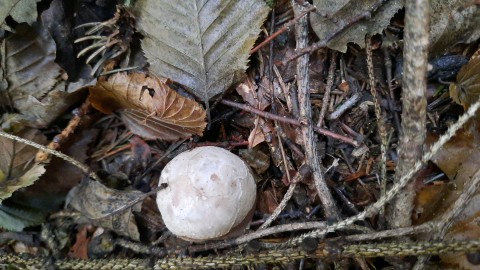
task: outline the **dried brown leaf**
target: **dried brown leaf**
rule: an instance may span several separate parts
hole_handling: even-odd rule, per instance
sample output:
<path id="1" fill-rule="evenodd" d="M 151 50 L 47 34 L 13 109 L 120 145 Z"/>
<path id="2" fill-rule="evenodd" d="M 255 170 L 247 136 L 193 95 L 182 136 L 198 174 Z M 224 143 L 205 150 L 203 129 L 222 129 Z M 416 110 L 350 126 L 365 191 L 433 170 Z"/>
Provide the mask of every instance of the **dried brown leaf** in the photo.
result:
<path id="1" fill-rule="evenodd" d="M 478 160 L 480 160 L 480 136 L 471 132 L 471 129 L 465 129 L 459 133 L 443 146 L 441 150 L 436 154 L 432 160 L 448 177 L 451 180 L 442 187 L 431 187 L 427 190 L 417 194 L 417 203 L 421 204 L 416 206 L 425 209 L 418 222 L 421 223 L 426 222 L 440 216 L 450 209 L 450 208 L 463 192 L 479 169 L 478 164 Z M 465 207 L 455 220 L 454 224 L 444 239 L 456 240 L 465 239 L 477 239 L 480 235 L 480 194 L 479 191 Z M 459 269 L 477 269 L 478 267 L 469 263 L 465 256 L 460 256 L 442 255 L 440 257 L 445 267 Z M 430 141 L 436 141 L 435 137 Z"/>
<path id="2" fill-rule="evenodd" d="M 111 113 L 114 111 L 119 111 L 125 124 L 129 127 L 132 132 L 144 138 L 151 139 L 176 140 L 180 138 L 188 138 L 194 134 L 201 135 L 206 125 L 205 119 L 206 113 L 202 106 L 193 100 L 181 96 L 156 77 L 148 76 L 142 73 L 118 73 L 107 79 L 104 78 L 99 80 L 96 87 L 90 88 L 90 95 L 89 99 L 93 106 L 104 113 Z"/>
<path id="3" fill-rule="evenodd" d="M 457 75 L 457 81 L 455 84 L 451 84 L 449 89 L 450 91 L 450 95 L 454 101 L 461 105 L 466 109 L 472 104 L 478 100 L 480 96 L 480 48 L 471 58 L 469 62 L 464 66 L 461 69 Z"/>
<path id="4" fill-rule="evenodd" d="M 76 91 L 89 82 L 84 81 L 68 84 L 60 78 L 62 70 L 55 62 L 56 54 L 56 46 L 54 41 L 46 29 L 38 22 L 30 26 L 22 24 L 16 28 L 16 33 L 10 36 L 3 41 L 1 53 L 1 57 L 5 62 L 4 71 L 6 80 L 8 87 L 8 95 L 13 105 L 21 114 L 20 122 L 29 126 L 41 128 L 46 127 L 82 96 L 81 91 Z"/>
<path id="5" fill-rule="evenodd" d="M 44 165 L 33 164 L 32 161 L 37 151 L 38 150 L 25 144 L 16 142 L 7 138 L 1 137 L 0 140 L 0 202 L 9 197 L 16 191 L 22 188 L 32 185 L 45 171 Z M 47 139 L 37 130 L 27 130 L 18 135 L 24 138 L 40 143 L 44 143 Z"/>

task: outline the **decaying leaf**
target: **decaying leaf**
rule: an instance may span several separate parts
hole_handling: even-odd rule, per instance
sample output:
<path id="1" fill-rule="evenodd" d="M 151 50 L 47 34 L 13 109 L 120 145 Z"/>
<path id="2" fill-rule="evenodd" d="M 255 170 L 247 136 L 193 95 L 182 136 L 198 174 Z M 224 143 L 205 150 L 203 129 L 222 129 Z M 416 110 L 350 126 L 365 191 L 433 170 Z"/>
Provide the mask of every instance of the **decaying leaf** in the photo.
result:
<path id="1" fill-rule="evenodd" d="M 341 0 L 337 1 L 327 0 L 314 0 L 313 3 L 317 8 L 317 12 L 311 12 L 310 21 L 313 29 L 321 41 L 329 38 L 356 18 L 369 10 L 372 6 L 378 2 L 377 0 L 367 0 L 363 1 L 349 0 Z M 365 19 L 355 23 L 328 43 L 328 47 L 345 53 L 347 47 L 347 43 L 352 42 L 357 44 L 363 47 L 365 43 L 365 35 L 373 35 L 381 32 L 387 27 L 395 13 L 403 7 L 403 1 L 397 0 L 392 0 L 385 3 L 374 13 L 370 19 Z M 321 16 L 318 12 L 319 12 L 328 16 Z"/>
<path id="2" fill-rule="evenodd" d="M 69 194 L 69 205 L 86 217 L 94 224 L 114 231 L 119 234 L 129 237 L 134 240 L 139 240 L 139 232 L 132 211 L 139 212 L 141 209 L 141 201 L 131 207 L 124 209 L 125 206 L 129 205 L 144 194 L 138 191 L 120 191 L 109 188 L 96 181 L 84 181 L 76 187 L 71 190 Z"/>
<path id="3" fill-rule="evenodd" d="M 457 75 L 457 81 L 455 84 L 451 84 L 449 89 L 451 98 L 456 102 L 461 105 L 467 110 L 472 104 L 478 100 L 480 96 L 480 50 L 478 50 L 472 57 L 468 63 L 464 66 L 461 69 Z"/>
<path id="4" fill-rule="evenodd" d="M 25 22 L 31 25 L 37 18 L 37 3 L 41 0 L 2 0 L 0 3 L 0 28 L 3 28 L 7 30 L 12 30 L 6 25 L 5 21 L 6 17 L 10 15 L 16 22 L 20 23 Z"/>
<path id="5" fill-rule="evenodd" d="M 430 2 L 430 34 L 429 32 L 430 44 L 429 53 L 430 57 L 441 55 L 445 53 L 451 47 L 459 43 L 470 43 L 476 41 L 480 36 L 480 7 L 469 0 L 434 0 Z"/>
<path id="6" fill-rule="evenodd" d="M 59 77 L 63 70 L 55 63 L 56 53 L 56 48 L 55 43 L 47 31 L 41 24 L 37 22 L 31 27 L 23 24 L 18 26 L 15 33 L 3 41 L 1 55 L 5 62 L 4 73 L 6 74 L 5 79 L 8 83 L 8 94 L 13 106 L 21 113 L 22 121 L 27 125 L 40 128 L 46 127 L 81 97 L 82 93 L 78 90 L 88 82 L 80 82 L 67 85 L 65 81 Z"/>
<path id="7" fill-rule="evenodd" d="M 135 8 L 137 13 L 137 27 L 145 36 L 142 42 L 142 47 L 150 64 L 150 71 L 160 76 L 172 79 L 188 87 L 199 98 L 207 102 L 214 96 L 226 90 L 233 84 L 240 80 L 247 66 L 247 60 L 251 49 L 258 35 L 260 28 L 268 13 L 268 9 L 264 2 L 259 0 L 228 1 L 230 0 L 210 1 L 206 0 L 202 1 L 192 0 L 185 1 L 151 0 L 138 1 Z"/>
<path id="8" fill-rule="evenodd" d="M 118 73 L 107 79 L 104 78 L 99 80 L 96 87 L 90 88 L 90 94 L 89 99 L 93 106 L 104 113 L 111 113 L 114 111 L 119 111 L 125 124 L 129 127 L 132 132 L 142 137 L 150 139 L 176 140 L 180 138 L 187 138 L 194 134 L 201 135 L 206 125 L 205 118 L 206 113 L 202 106 L 193 100 L 181 96 L 156 77 L 148 76 L 143 73 Z"/>
<path id="9" fill-rule="evenodd" d="M 0 203 L 7 198 L 8 198 L 16 191 L 24 187 L 32 185 L 45 171 L 44 165 L 35 164 L 31 164 L 37 150 L 34 148 L 21 143 L 18 143 L 9 139 L 1 137 L 0 140 L 0 171 L 3 176 L 0 180 Z M 47 141 L 38 130 L 30 130 L 19 135 L 25 138 L 38 142 L 42 142 Z"/>
<path id="10" fill-rule="evenodd" d="M 418 193 L 417 197 L 422 196 L 424 199 L 416 203 L 422 203 L 416 207 L 425 209 L 417 223 L 423 223 L 439 217 L 443 214 L 446 213 L 463 192 L 479 169 L 478 162 L 480 159 L 480 136 L 474 136 L 469 128 L 460 132 L 442 147 L 432 160 L 447 176 L 450 180 L 444 187 L 432 186 L 428 186 Z M 480 193 L 477 193 L 469 203 L 464 208 L 462 212 L 454 221 L 454 225 L 449 231 L 445 238 L 450 240 L 471 239 L 478 239 L 480 235 Z M 447 254 L 440 256 L 445 267 L 454 269 L 478 269 L 467 261 L 465 256 L 452 256 Z M 436 141 L 435 137 L 430 141 Z"/>

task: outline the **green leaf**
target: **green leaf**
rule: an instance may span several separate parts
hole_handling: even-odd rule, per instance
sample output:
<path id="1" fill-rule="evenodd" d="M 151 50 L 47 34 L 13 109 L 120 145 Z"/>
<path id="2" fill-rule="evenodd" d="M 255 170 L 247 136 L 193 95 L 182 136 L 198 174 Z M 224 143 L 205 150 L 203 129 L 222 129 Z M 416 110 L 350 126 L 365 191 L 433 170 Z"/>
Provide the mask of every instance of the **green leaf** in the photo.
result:
<path id="1" fill-rule="evenodd" d="M 260 31 L 260 27 L 265 19 L 269 10 L 262 0 L 238 0 L 203 1 L 191 0 L 185 1 L 153 0 L 137 1 L 135 8 L 137 19 L 137 27 L 145 36 L 141 43 L 150 64 L 150 71 L 160 76 L 172 79 L 188 87 L 195 95 L 206 103 L 214 96 L 223 92 L 243 77 L 247 65 L 249 53 Z"/>
<path id="2" fill-rule="evenodd" d="M 42 223 L 45 219 L 47 213 L 37 210 L 39 209 L 19 208 L 0 204 L 0 228 L 2 228 L 11 231 L 22 231 L 26 227 L 37 225 Z"/>
<path id="3" fill-rule="evenodd" d="M 379 0 L 366 0 L 362 1 L 354 0 L 340 0 L 336 1 L 328 0 L 314 0 L 313 3 L 317 8 L 317 12 L 312 12 L 310 19 L 312 27 L 320 40 L 325 40 L 329 38 L 350 22 L 370 9 Z M 364 47 L 365 43 L 365 35 L 373 35 L 377 33 L 381 33 L 389 24 L 390 20 L 397 11 L 403 7 L 403 1 L 397 0 L 392 0 L 385 3 L 373 14 L 371 19 L 365 19 L 355 23 L 329 42 L 327 46 L 338 51 L 345 52 L 347 48 L 347 43 L 352 42 Z M 319 12 L 328 16 L 320 16 L 318 12 Z"/>
<path id="4" fill-rule="evenodd" d="M 41 0 L 2 0 L 0 3 L 0 28 L 3 28 L 7 30 L 11 30 L 5 23 L 5 18 L 10 15 L 16 22 L 20 23 L 25 22 L 31 24 L 36 21 L 37 17 L 37 7 L 36 2 L 39 2 Z"/>

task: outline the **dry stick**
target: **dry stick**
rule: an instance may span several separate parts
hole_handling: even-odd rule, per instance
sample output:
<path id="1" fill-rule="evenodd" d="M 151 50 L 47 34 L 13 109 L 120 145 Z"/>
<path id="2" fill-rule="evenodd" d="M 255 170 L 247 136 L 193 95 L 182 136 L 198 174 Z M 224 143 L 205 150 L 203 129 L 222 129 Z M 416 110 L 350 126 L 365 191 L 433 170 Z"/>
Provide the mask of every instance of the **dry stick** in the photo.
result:
<path id="1" fill-rule="evenodd" d="M 381 196 L 385 196 L 387 187 L 387 170 L 386 166 L 387 160 L 387 149 L 388 145 L 387 136 L 387 131 L 385 127 L 385 123 L 379 102 L 374 73 L 374 69 L 372 55 L 372 51 L 371 40 L 370 36 L 366 36 L 365 43 L 366 41 L 367 64 L 370 89 L 373 98 L 378 130 L 381 140 L 381 171 L 380 175 L 381 191 Z M 384 224 L 384 216 L 385 210 L 383 207 L 380 211 L 380 216 L 382 221 L 381 224 Z"/>
<path id="2" fill-rule="evenodd" d="M 430 150 L 423 155 L 421 159 L 412 166 L 411 170 L 401 177 L 392 187 L 385 196 L 381 197 L 378 201 L 367 207 L 365 210 L 358 214 L 336 223 L 322 230 L 316 230 L 291 239 L 281 246 L 292 246 L 297 245 L 302 242 L 304 238 L 312 237 L 316 238 L 324 236 L 325 234 L 339 229 L 352 224 L 357 221 L 373 216 L 401 190 L 408 184 L 410 179 L 422 168 L 422 166 L 432 158 L 448 140 L 452 138 L 455 134 L 476 112 L 480 106 L 480 100 L 474 104 L 459 118 L 457 122 L 448 128 L 447 132 L 438 139 L 432 146 Z"/>
<path id="3" fill-rule="evenodd" d="M 335 72 L 336 68 L 336 62 L 337 52 L 335 51 L 331 54 L 330 61 L 330 65 L 328 73 L 327 83 L 325 89 L 324 95 L 323 97 L 323 101 L 318 121 L 316 126 L 320 128 L 323 124 L 328 105 L 328 104 L 330 100 L 330 93 L 333 85 Z"/>
<path id="4" fill-rule="evenodd" d="M 314 183 L 324 210 L 325 216 L 330 219 L 335 220 L 339 220 L 339 211 L 324 178 L 321 166 L 321 161 L 316 150 L 316 139 L 314 135 L 313 129 L 311 105 L 309 86 L 309 76 L 308 72 L 309 62 L 309 55 L 305 55 L 297 59 L 296 69 L 296 73 L 298 96 L 300 108 L 300 117 L 307 125 L 301 127 L 302 138 L 304 143 L 306 160 L 306 164 L 312 167 Z M 296 48 L 297 50 L 307 47 L 308 31 L 307 17 L 303 17 L 295 26 Z M 299 5 L 293 0 L 292 5 L 294 10 L 294 14 L 298 16 L 303 11 L 303 7 Z"/>
<path id="5" fill-rule="evenodd" d="M 315 10 L 316 9 L 313 5 L 297 17 L 290 21 L 286 23 L 277 31 L 271 35 L 258 45 L 250 51 L 250 54 L 252 54 L 259 50 L 259 49 L 263 47 L 270 42 L 275 38 L 286 31 L 292 26 L 294 25 L 302 18 L 310 12 Z"/>
<path id="6" fill-rule="evenodd" d="M 233 107 L 252 113 L 256 114 L 264 118 L 281 122 L 286 123 L 297 126 L 303 126 L 303 124 L 297 120 L 290 118 L 282 116 L 277 115 L 256 109 L 256 108 L 243 104 L 238 103 L 223 99 L 220 102 L 221 103 Z M 359 143 L 353 139 L 333 132 L 322 128 L 314 127 L 314 131 L 326 136 L 339 140 L 352 145 L 356 147 L 359 146 Z"/>
<path id="7" fill-rule="evenodd" d="M 266 228 L 278 217 L 285 207 L 292 196 L 298 182 L 300 182 L 308 173 L 309 175 L 311 171 L 308 165 L 302 165 L 298 170 L 297 174 L 295 175 L 290 183 L 289 187 L 282 200 L 276 208 L 272 214 L 259 228 L 260 230 Z M 288 171 L 287 173 L 287 177 L 289 175 Z"/>
<path id="8" fill-rule="evenodd" d="M 400 136 L 399 148 L 398 152 L 399 158 L 395 174 L 395 183 L 408 172 L 413 165 L 421 156 L 423 152 L 423 148 L 426 135 L 426 108 L 427 104 L 426 95 L 426 82 L 428 47 L 429 11 L 429 4 L 427 0 L 410 0 L 405 3 L 406 9 L 405 17 L 404 42 L 404 67 L 402 97 L 402 132 Z M 415 191 L 414 182 L 404 189 L 396 199 L 392 202 L 387 221 L 391 228 L 403 227 L 407 227 L 411 225 L 411 215 L 414 207 Z"/>
<path id="9" fill-rule="evenodd" d="M 388 88 L 388 105 L 389 109 L 393 115 L 394 117 L 394 121 L 396 129 L 400 132 L 401 127 L 398 113 L 397 112 L 394 107 L 394 103 L 395 97 L 394 92 L 394 88 L 392 84 L 392 62 L 387 47 L 383 47 L 383 52 L 385 61 L 385 65 Z"/>
<path id="10" fill-rule="evenodd" d="M 11 139 L 31 146 L 44 151 L 45 152 L 58 157 L 68 162 L 82 170 L 83 172 L 93 179 L 98 181 L 101 179 L 93 172 L 91 172 L 90 168 L 86 165 L 76 160 L 71 157 L 60 152 L 55 150 L 53 150 L 45 146 L 29 140 L 4 132 L 0 130 L 0 136 L 3 137 Z"/>
<path id="11" fill-rule="evenodd" d="M 451 208 L 442 216 L 437 224 L 436 228 L 429 232 L 434 232 L 433 238 L 432 236 L 430 240 L 440 240 L 444 238 L 448 231 L 453 225 L 456 218 L 465 208 L 469 204 L 476 193 L 480 188 L 480 170 L 477 170 L 472 180 L 468 186 L 455 202 Z M 429 256 L 421 256 L 418 260 L 414 266 L 413 269 L 419 270 L 424 269 L 426 264 L 430 258 Z"/>
<path id="12" fill-rule="evenodd" d="M 371 8 L 363 13 L 358 15 L 342 25 L 339 26 L 337 31 L 333 33 L 328 37 L 323 40 L 321 40 L 308 47 L 297 50 L 296 49 L 296 53 L 282 61 L 278 61 L 275 65 L 285 65 L 289 62 L 296 59 L 302 55 L 311 53 L 321 48 L 325 47 L 329 42 L 342 33 L 347 29 L 361 20 L 371 18 L 374 13 L 384 4 L 390 0 L 380 0 L 374 4 Z"/>
<path id="13" fill-rule="evenodd" d="M 369 241 L 386 238 L 391 238 L 404 236 L 409 235 L 413 235 L 421 233 L 425 233 L 430 231 L 437 226 L 435 222 L 429 222 L 420 225 L 404 228 L 400 228 L 375 232 L 345 236 L 339 237 L 339 239 L 346 241 Z M 328 241 L 333 241 L 337 238 L 331 238 L 333 239 L 328 239 Z"/>

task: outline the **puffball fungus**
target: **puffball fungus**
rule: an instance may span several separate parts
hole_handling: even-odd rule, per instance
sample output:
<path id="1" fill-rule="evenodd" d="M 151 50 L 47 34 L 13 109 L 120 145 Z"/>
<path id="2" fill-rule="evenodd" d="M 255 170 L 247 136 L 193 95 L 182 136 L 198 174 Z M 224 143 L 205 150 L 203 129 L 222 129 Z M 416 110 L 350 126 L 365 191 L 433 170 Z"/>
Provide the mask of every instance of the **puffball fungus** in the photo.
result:
<path id="1" fill-rule="evenodd" d="M 159 184 L 168 183 L 167 187 L 157 193 L 157 204 L 166 227 L 174 234 L 183 239 L 199 242 L 212 239 L 217 239 L 237 233 L 244 230 L 251 219 L 256 199 L 256 186 L 254 178 L 248 166 L 237 156 L 222 148 L 209 146 L 196 148 L 179 154 L 166 165 L 161 174 Z"/>

